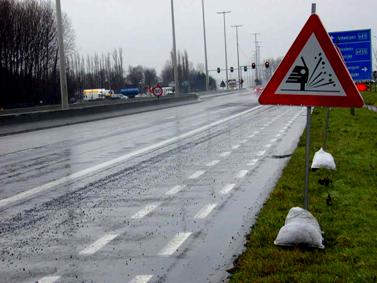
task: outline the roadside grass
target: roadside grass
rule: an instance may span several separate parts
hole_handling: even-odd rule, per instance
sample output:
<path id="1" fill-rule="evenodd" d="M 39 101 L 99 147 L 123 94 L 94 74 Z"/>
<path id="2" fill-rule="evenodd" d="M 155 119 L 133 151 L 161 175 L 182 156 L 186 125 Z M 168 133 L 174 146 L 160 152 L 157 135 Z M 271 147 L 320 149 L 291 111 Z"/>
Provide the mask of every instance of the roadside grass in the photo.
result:
<path id="1" fill-rule="evenodd" d="M 246 250 L 235 262 L 235 267 L 231 271 L 230 282 L 377 282 L 377 113 L 364 109 L 356 109 L 356 116 L 352 116 L 349 109 L 333 109 L 331 113 L 328 146 L 327 151 L 334 156 L 337 167 L 336 172 L 323 169 L 310 173 L 309 209 L 318 220 L 324 233 L 325 250 L 276 247 L 273 242 L 284 223 L 285 218 L 290 208 L 296 206 L 303 207 L 303 198 L 305 154 L 305 132 L 302 136 L 297 149 L 288 164 L 270 197 L 266 202 L 247 238 Z M 311 135 L 312 139 L 311 156 L 322 146 L 326 109 L 314 108 Z M 318 181 L 328 177 L 332 182 L 328 186 L 320 185 Z"/>
<path id="2" fill-rule="evenodd" d="M 370 105 L 376 106 L 377 108 L 377 85 L 374 85 L 370 88 L 372 88 L 372 91 L 368 91 L 362 92 L 362 95 L 364 99 L 365 103 L 365 104 Z"/>

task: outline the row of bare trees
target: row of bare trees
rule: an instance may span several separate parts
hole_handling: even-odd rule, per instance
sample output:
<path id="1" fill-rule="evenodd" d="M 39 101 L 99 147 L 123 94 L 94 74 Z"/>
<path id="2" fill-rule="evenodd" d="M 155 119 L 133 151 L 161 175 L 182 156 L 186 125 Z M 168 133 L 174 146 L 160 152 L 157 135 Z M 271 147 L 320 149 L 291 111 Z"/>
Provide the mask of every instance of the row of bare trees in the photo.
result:
<path id="1" fill-rule="evenodd" d="M 187 51 L 185 50 L 182 54 L 179 50 L 177 53 L 177 62 L 178 76 L 181 83 L 180 88 L 183 92 L 196 91 L 201 91 L 205 90 L 206 86 L 206 77 L 203 70 L 198 69 L 194 68 L 193 64 L 189 60 Z M 171 59 L 167 62 L 162 70 L 161 77 L 163 84 L 168 84 L 174 80 L 173 67 L 172 63 L 173 61 L 173 54 L 171 51 Z M 211 76 L 209 79 L 209 85 L 210 89 L 216 89 L 216 82 Z"/>
<path id="2" fill-rule="evenodd" d="M 69 92 L 77 97 L 83 89 L 101 88 L 116 89 L 123 87 L 125 83 L 124 74 L 124 61 L 122 49 L 118 49 L 110 53 L 100 55 L 96 54 L 92 56 L 87 55 L 86 57 L 81 56 L 77 53 L 69 57 L 68 64 L 68 78 Z"/>
<path id="3" fill-rule="evenodd" d="M 43 101 L 43 103 L 56 103 L 59 101 L 58 82 L 58 59 L 57 33 L 54 9 L 50 1 L 34 0 L 23 1 L 11 0 L 0 0 L 0 107 L 10 107 L 35 105 Z M 73 49 L 73 32 L 67 17 L 64 17 L 64 32 L 65 44 L 68 55 Z"/>
<path id="4" fill-rule="evenodd" d="M 59 56 L 57 38 L 57 26 L 54 6 L 50 0 L 0 0 L 0 108 L 9 108 L 31 106 L 42 104 L 60 104 L 59 69 Z M 63 15 L 64 42 L 67 58 L 67 78 L 70 97 L 79 96 L 83 89 L 92 88 L 105 88 L 118 90 L 128 84 L 137 85 L 141 87 L 150 87 L 161 81 L 165 86 L 174 81 L 173 74 L 172 60 L 170 60 L 163 69 L 159 79 L 155 69 L 141 66 L 129 67 L 127 75 L 124 66 L 123 49 L 117 49 L 110 53 L 83 57 L 75 52 L 74 43 L 74 33 L 67 15 Z M 192 90 L 203 90 L 205 86 L 205 76 L 202 70 L 196 70 L 189 61 L 187 51 L 178 54 L 178 73 L 181 83 L 180 88 L 185 91 Z M 211 88 L 217 87 L 215 82 L 211 77 L 210 84 Z"/>

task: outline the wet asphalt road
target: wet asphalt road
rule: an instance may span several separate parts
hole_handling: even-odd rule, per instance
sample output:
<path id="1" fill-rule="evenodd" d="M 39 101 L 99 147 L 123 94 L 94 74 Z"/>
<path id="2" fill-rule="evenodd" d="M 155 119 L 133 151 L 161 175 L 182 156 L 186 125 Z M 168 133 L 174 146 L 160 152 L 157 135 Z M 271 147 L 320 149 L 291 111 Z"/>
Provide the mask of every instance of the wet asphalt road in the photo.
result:
<path id="1" fill-rule="evenodd" d="M 241 91 L 233 94 L 203 97 L 199 103 L 98 121 L 9 136 L 0 137 L 0 282 L 221 282 L 227 278 L 227 269 L 231 267 L 235 256 L 242 251 L 245 236 L 287 161 L 284 157 L 292 153 L 305 125 L 305 112 L 300 107 L 285 107 L 259 106 L 255 95 L 248 91 Z"/>

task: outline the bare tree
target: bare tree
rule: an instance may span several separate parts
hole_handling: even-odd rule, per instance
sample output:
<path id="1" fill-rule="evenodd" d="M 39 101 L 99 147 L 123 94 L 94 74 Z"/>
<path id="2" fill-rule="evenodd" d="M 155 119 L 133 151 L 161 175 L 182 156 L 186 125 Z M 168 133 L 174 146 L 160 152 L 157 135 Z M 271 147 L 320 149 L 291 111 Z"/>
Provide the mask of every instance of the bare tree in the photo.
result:
<path id="1" fill-rule="evenodd" d="M 29 106 L 41 103 L 58 103 L 59 99 L 59 91 L 57 67 L 58 61 L 57 34 L 54 8 L 49 0 L 30 0 L 26 1 L 14 0 L 0 0 L 0 107 L 4 107 L 8 108 L 12 107 Z M 64 23 L 65 27 L 66 48 L 68 53 L 73 50 L 74 44 L 74 35 L 71 26 L 66 15 Z"/>

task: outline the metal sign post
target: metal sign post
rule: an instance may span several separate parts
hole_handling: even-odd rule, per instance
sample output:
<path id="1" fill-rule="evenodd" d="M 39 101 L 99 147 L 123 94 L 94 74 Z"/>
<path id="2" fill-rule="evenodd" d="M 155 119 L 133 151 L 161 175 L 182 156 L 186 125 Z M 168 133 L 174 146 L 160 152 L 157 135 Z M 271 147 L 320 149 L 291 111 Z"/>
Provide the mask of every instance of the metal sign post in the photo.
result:
<path id="1" fill-rule="evenodd" d="M 311 124 L 311 113 L 312 107 L 308 105 L 307 110 L 307 114 L 306 135 L 306 144 L 305 159 L 306 157 L 305 166 L 305 176 L 304 197 L 304 207 L 307 211 L 309 203 L 308 205 L 309 180 L 309 176 L 310 170 L 309 172 L 310 160 L 310 152 Z M 314 14 L 316 13 L 316 3 L 312 3 L 311 13 Z"/>
<path id="2" fill-rule="evenodd" d="M 263 105 L 288 105 L 307 106 L 306 141 L 306 153 L 304 197 L 304 207 L 308 210 L 309 170 L 311 135 L 311 117 L 312 107 L 318 106 L 323 107 L 363 107 L 364 102 L 356 86 L 339 53 L 316 12 L 316 4 L 312 3 L 312 13 L 281 63 L 264 89 L 258 99 L 259 103 Z"/>

